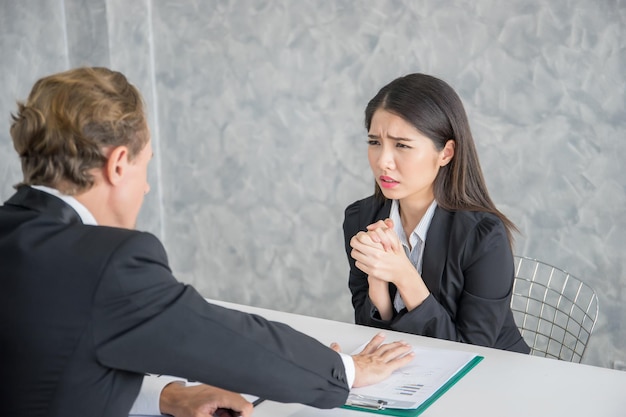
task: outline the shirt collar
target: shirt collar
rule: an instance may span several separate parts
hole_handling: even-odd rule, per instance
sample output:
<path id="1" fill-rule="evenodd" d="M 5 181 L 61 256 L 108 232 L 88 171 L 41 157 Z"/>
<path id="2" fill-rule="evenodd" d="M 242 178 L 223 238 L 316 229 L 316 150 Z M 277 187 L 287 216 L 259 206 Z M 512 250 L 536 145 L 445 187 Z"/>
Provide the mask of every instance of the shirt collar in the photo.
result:
<path id="1" fill-rule="evenodd" d="M 88 225 L 98 225 L 95 218 L 86 207 L 75 198 L 71 196 L 60 193 L 59 191 L 53 188 L 45 186 L 39 185 L 34 185 L 30 187 L 47 193 L 56 197 L 60 199 L 70 206 L 76 211 L 80 218 L 83 224 Z"/>
<path id="2" fill-rule="evenodd" d="M 416 247 L 418 237 L 421 242 L 425 242 L 426 235 L 433 217 L 437 204 L 435 200 L 429 206 L 422 218 L 409 237 L 405 235 L 400 216 L 399 209 L 399 204 L 398 200 L 393 200 L 390 212 L 390 218 L 394 223 L 394 230 L 400 239 L 402 244 L 409 247 Z M 411 246 L 408 245 L 407 238 L 411 241 Z"/>

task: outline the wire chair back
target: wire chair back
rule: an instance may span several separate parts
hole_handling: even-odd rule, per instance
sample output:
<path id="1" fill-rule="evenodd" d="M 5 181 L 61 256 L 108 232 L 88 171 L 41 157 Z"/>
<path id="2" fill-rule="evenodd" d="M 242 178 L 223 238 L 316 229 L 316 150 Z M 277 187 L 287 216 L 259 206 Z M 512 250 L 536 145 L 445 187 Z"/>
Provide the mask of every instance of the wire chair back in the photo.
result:
<path id="1" fill-rule="evenodd" d="M 552 358 L 580 363 L 594 328 L 599 312 L 598 296 L 591 287 L 565 271 L 541 261 L 521 256 L 515 256 L 515 277 L 511 305 L 515 321 L 523 337 L 530 347 L 532 355 Z"/>

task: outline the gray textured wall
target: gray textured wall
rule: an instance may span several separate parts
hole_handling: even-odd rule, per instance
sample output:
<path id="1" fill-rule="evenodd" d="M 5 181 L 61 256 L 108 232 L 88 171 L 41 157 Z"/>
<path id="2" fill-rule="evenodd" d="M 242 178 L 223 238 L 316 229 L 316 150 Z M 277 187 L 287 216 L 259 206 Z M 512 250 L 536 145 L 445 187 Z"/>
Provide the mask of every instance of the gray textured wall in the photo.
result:
<path id="1" fill-rule="evenodd" d="M 9 116 L 16 100 L 25 98 L 33 82 L 43 75 L 80 65 L 104 65 L 122 71 L 142 90 L 148 102 L 156 156 L 150 169 L 152 191 L 141 214 L 140 227 L 160 236 L 169 252 L 171 264 L 179 280 L 192 283 L 207 297 L 347 321 L 352 320 L 341 228 L 344 206 L 372 191 L 362 120 L 364 106 L 380 87 L 397 76 L 411 72 L 426 72 L 447 80 L 460 93 L 469 114 L 487 181 L 496 204 L 524 231 L 517 241 L 516 253 L 542 259 L 585 279 L 600 294 L 601 316 L 586 357 L 585 363 L 608 367 L 626 359 L 626 237 L 626 179 L 622 163 L 626 156 L 626 2 L 622 0 L 509 0 L 334 1 L 29 0 L 0 0 L 0 115 L 0 199 L 7 199 L 21 176 L 8 132 Z"/>

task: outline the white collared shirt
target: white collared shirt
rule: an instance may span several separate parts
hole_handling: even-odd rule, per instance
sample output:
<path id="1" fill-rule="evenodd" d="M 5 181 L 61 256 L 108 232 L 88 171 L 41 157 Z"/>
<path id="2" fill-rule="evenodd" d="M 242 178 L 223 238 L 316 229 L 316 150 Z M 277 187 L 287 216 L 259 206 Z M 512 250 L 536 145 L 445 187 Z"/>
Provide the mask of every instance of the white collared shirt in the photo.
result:
<path id="1" fill-rule="evenodd" d="M 393 199 L 389 218 L 394 222 L 394 230 L 398 236 L 404 248 L 406 254 L 413 265 L 420 274 L 422 273 L 423 255 L 425 244 L 426 236 L 436 208 L 437 204 L 435 200 L 430 204 L 422 218 L 411 234 L 408 239 L 404 231 L 400 215 L 400 208 L 398 200 Z M 397 292 L 394 299 L 394 307 L 397 312 L 406 307 L 401 297 L 399 292 Z"/>

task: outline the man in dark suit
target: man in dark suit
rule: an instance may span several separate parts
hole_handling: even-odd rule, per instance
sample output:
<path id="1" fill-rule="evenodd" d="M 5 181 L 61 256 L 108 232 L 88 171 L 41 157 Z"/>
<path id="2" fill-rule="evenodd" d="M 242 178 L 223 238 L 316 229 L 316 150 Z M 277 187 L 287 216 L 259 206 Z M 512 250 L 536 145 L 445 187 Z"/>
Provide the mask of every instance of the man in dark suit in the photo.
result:
<path id="1" fill-rule="evenodd" d="M 14 147 L 20 156 L 24 178 L 17 191 L 0 209 L 0 355 L 2 359 L 0 397 L 3 413 L 12 416 L 127 416 L 145 373 L 174 375 L 282 402 L 298 402 L 326 409 L 344 404 L 351 386 L 361 386 L 379 381 L 410 360 L 409 347 L 399 342 L 382 345 L 382 337 L 375 337 L 360 355 L 344 355 L 285 325 L 210 304 L 192 287 L 178 282 L 171 273 L 164 248 L 155 236 L 133 230 L 145 194 L 149 191 L 147 168 L 152 152 L 141 96 L 122 74 L 103 68 L 80 68 L 42 78 L 34 86 L 26 102 L 19 104 L 11 129 Z M 222 406 L 247 416 L 251 413 L 249 406 L 233 397 L 220 397 L 211 404 L 211 412 Z M 176 415 L 184 412 L 161 398 L 162 412 Z"/>

